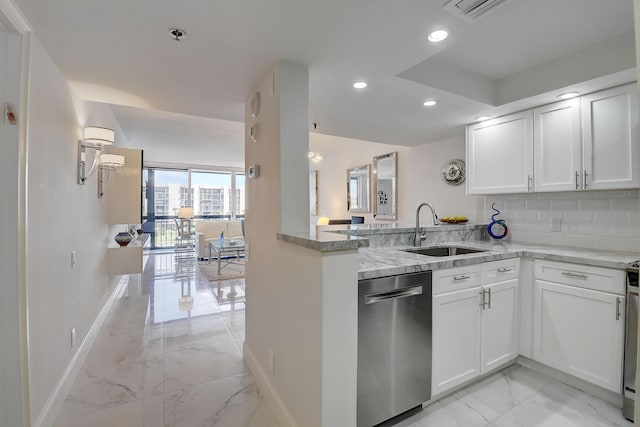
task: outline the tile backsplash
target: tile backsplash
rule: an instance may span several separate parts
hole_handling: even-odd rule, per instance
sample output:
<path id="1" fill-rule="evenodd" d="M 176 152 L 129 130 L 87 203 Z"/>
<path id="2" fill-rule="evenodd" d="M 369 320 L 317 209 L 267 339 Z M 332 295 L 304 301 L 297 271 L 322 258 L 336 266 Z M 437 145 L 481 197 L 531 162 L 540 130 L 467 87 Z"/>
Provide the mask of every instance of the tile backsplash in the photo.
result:
<path id="1" fill-rule="evenodd" d="M 585 248 L 640 252 L 640 190 L 610 190 L 608 191 L 588 191 L 485 196 L 484 208 L 486 221 L 490 222 L 492 211 L 491 206 L 494 201 L 501 213 L 499 217 L 505 220 L 509 229 L 509 240 L 516 242 L 561 245 Z"/>

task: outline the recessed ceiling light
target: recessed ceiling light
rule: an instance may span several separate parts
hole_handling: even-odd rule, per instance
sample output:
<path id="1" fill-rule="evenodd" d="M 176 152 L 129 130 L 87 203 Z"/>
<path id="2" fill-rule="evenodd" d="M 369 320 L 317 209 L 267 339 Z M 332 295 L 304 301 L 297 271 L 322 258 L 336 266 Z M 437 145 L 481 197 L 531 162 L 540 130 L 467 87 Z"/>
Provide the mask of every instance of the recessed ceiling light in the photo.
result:
<path id="1" fill-rule="evenodd" d="M 358 81 L 353 84 L 353 87 L 357 89 L 363 89 L 367 87 L 368 85 L 366 82 L 362 81 Z"/>
<path id="2" fill-rule="evenodd" d="M 428 36 L 428 40 L 431 42 L 435 43 L 440 42 L 444 40 L 448 37 L 448 31 L 444 29 L 439 29 L 431 32 Z"/>
<path id="3" fill-rule="evenodd" d="M 569 99 L 577 97 L 580 93 L 576 91 L 572 91 L 574 92 L 569 92 L 558 95 L 558 98 L 563 99 Z"/>
<path id="4" fill-rule="evenodd" d="M 438 103 L 434 100 L 427 100 L 423 102 L 423 105 L 427 107 L 435 106 Z"/>
<path id="5" fill-rule="evenodd" d="M 488 116 L 479 116 L 475 118 L 477 119 L 475 120 L 480 121 L 485 121 L 491 118 Z"/>
<path id="6" fill-rule="evenodd" d="M 180 41 L 185 38 L 187 34 L 185 30 L 177 28 L 173 28 L 169 30 L 169 32 L 170 36 L 176 41 Z"/>

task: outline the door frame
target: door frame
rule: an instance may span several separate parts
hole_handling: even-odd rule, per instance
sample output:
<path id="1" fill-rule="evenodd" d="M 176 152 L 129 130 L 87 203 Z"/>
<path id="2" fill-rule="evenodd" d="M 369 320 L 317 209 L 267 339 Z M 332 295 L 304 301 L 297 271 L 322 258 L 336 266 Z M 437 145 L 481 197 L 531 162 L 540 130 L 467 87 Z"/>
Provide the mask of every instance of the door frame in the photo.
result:
<path id="1" fill-rule="evenodd" d="M 28 76 L 31 40 L 31 26 L 22 13 L 10 0 L 0 0 L 0 22 L 4 33 L 2 39 L 4 45 L 0 50 L 0 62 L 3 66 L 3 73 L 0 77 L 0 96 L 3 102 L 11 102 L 17 117 L 17 126 L 5 122 L 5 108 L 2 104 L 2 119 L 0 127 L 3 142 L 0 146 L 0 160 L 8 178 L 0 188 L 0 195 L 5 205 L 12 208 L 0 212 L 3 240 L 0 246 L 0 264 L 7 273 L 0 286 L 0 427 L 31 426 L 29 399 L 28 360 L 26 253 L 27 227 L 27 118 Z"/>

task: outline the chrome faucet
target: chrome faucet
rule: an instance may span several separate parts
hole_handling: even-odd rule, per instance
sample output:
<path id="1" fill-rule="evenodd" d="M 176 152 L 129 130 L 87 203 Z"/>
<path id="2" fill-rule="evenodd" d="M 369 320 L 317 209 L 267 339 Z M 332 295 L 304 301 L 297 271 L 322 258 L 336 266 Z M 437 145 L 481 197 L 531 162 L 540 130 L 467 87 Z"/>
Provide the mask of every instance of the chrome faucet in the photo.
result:
<path id="1" fill-rule="evenodd" d="M 421 246 L 421 242 L 426 239 L 426 233 L 420 234 L 419 227 L 420 211 L 423 206 L 428 206 L 430 209 L 432 214 L 433 224 L 434 226 L 439 224 L 437 215 L 433 207 L 429 203 L 423 202 L 418 207 L 416 211 L 416 226 L 415 231 L 414 246 Z"/>

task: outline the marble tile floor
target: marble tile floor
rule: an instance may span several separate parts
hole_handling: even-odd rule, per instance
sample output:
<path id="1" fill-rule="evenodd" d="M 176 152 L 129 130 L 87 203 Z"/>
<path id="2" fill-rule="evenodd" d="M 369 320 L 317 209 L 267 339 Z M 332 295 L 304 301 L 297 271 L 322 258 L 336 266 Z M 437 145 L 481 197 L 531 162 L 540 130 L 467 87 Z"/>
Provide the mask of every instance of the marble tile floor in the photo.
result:
<path id="1" fill-rule="evenodd" d="M 225 301 L 219 304 L 206 279 L 198 270 L 175 264 L 172 253 L 151 254 L 139 284 L 133 281 L 124 287 L 95 341 L 59 413 L 54 427 L 194 427 L 201 426 L 242 427 L 276 427 L 277 422 L 242 359 L 242 346 L 244 339 L 244 302 Z M 243 278 L 222 286 L 222 292 L 244 285 Z"/>
<path id="2" fill-rule="evenodd" d="M 55 427 L 195 427 L 202 426 L 245 427 L 277 427 L 277 422 L 242 359 L 242 345 L 244 338 L 244 302 L 226 302 L 220 305 L 214 294 L 226 290 L 215 285 L 213 293 L 206 279 L 195 269 L 190 276 L 174 262 L 172 253 L 151 254 L 140 284 L 132 283 L 124 288 L 95 341 L 55 422 Z M 622 417 L 621 410 L 590 395 L 521 366 L 514 365 L 432 404 L 414 416 L 399 423 L 397 427 L 510 427 L 633 426 Z M 186 295 L 193 297 L 193 305 L 186 307 L 177 301 Z M 233 293 L 233 286 L 243 285 L 241 279 L 229 283 L 227 291 Z"/>
<path id="3" fill-rule="evenodd" d="M 586 393 L 519 365 L 514 365 L 473 384 L 426 407 L 422 411 L 398 424 L 394 427 L 478 427 L 482 426 L 495 427 L 602 427 L 607 426 L 632 427 L 633 423 L 626 420 L 622 415 L 621 409 Z"/>

